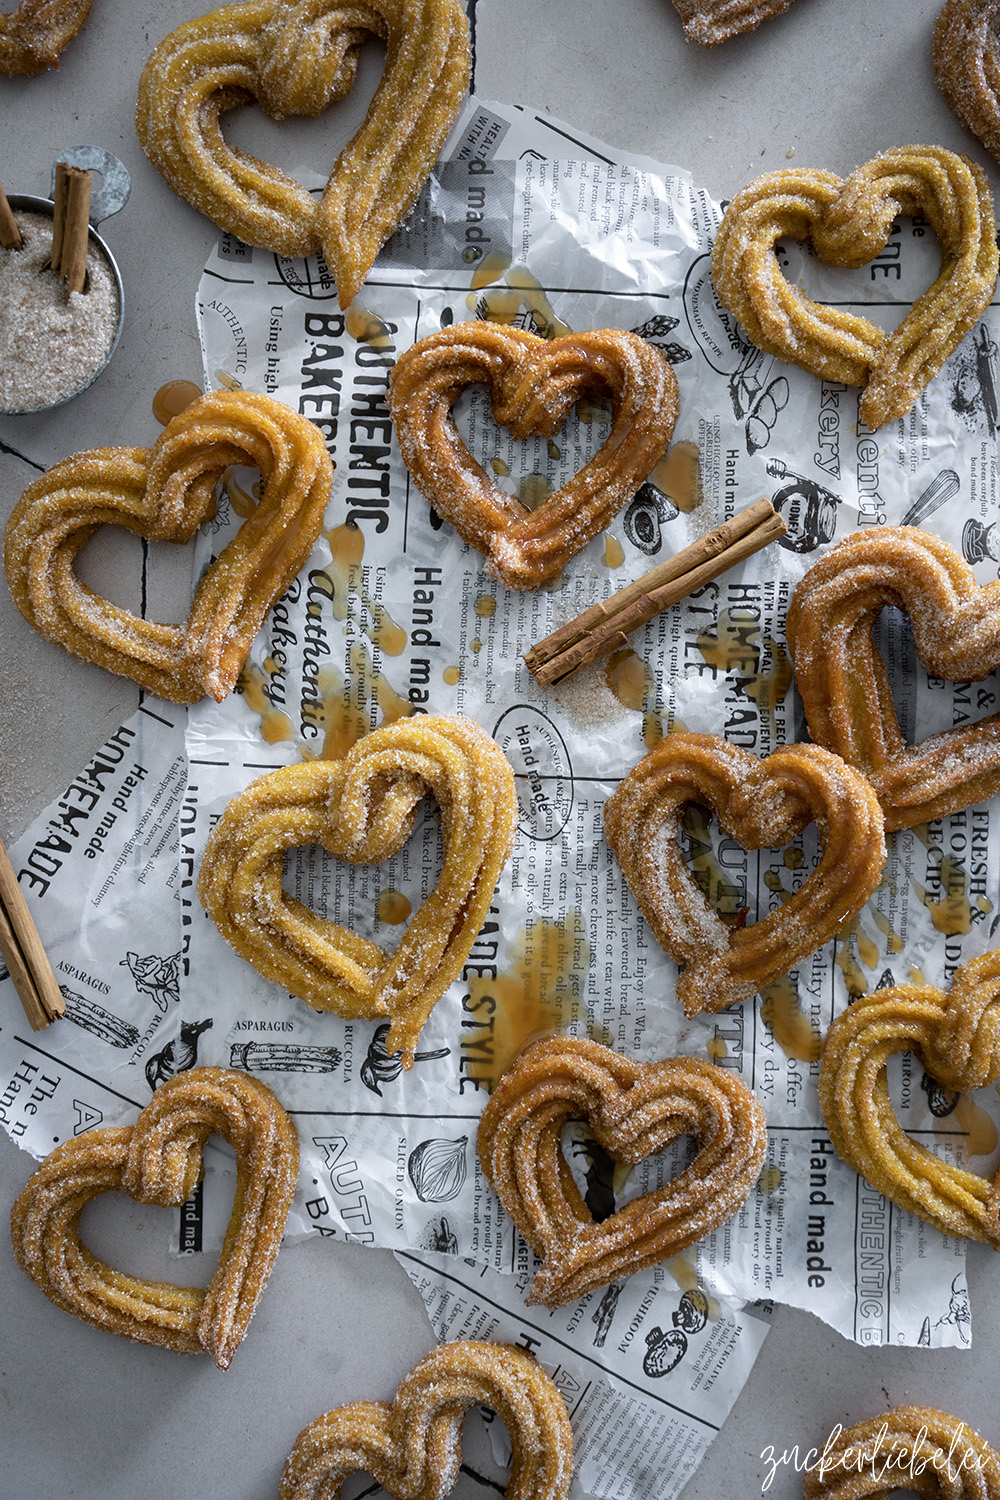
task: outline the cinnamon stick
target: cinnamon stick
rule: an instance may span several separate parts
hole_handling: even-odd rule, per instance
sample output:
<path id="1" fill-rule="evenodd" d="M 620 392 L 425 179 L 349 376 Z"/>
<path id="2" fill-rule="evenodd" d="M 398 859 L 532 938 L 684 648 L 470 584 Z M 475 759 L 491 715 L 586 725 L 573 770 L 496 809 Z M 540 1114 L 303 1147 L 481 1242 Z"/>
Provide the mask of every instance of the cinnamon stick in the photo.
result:
<path id="1" fill-rule="evenodd" d="M 65 1013 L 65 1002 L 45 952 L 6 850 L 0 840 L 0 949 L 32 1029 L 37 1032 Z"/>
<path id="2" fill-rule="evenodd" d="M 9 250 L 18 250 L 22 248 L 22 239 L 20 231 L 7 198 L 0 182 L 0 247 Z"/>
<path id="3" fill-rule="evenodd" d="M 65 168 L 66 188 L 65 215 L 63 220 L 57 270 L 67 289 L 67 294 L 83 291 L 86 275 L 86 262 L 89 239 L 89 210 L 92 176 L 89 171 L 70 166 Z"/>
<path id="4" fill-rule="evenodd" d="M 556 685 L 583 667 L 612 653 L 626 643 L 628 635 L 669 607 L 784 534 L 786 526 L 769 501 L 762 498 L 611 597 L 595 605 L 530 648 L 523 659 L 537 681 L 544 686 Z"/>
<path id="5" fill-rule="evenodd" d="M 65 220 L 67 195 L 67 165 L 62 162 L 56 162 L 53 191 L 53 235 L 52 250 L 49 265 L 53 272 L 59 273 Z"/>

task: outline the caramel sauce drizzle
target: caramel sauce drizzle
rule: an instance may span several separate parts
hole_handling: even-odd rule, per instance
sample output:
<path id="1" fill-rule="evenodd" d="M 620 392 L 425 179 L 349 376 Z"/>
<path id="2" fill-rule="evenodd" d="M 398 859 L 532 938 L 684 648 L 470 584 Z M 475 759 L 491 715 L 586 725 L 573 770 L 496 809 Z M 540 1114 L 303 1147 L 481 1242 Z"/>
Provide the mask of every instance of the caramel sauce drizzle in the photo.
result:
<path id="1" fill-rule="evenodd" d="M 818 1061 L 822 1048 L 822 1035 L 804 1011 L 795 984 L 788 975 L 761 991 L 760 1017 L 784 1053 L 790 1058 L 810 1062 Z"/>
<path id="2" fill-rule="evenodd" d="M 176 379 L 167 382 L 158 389 L 152 400 L 152 411 L 155 418 L 161 425 L 165 426 L 203 394 L 201 387 L 191 381 L 184 379 Z"/>
<path id="3" fill-rule="evenodd" d="M 650 481 L 676 504 L 679 510 L 686 513 L 692 512 L 702 504 L 704 497 L 702 485 L 701 458 L 697 444 L 690 440 L 681 439 L 671 445 L 650 474 Z"/>

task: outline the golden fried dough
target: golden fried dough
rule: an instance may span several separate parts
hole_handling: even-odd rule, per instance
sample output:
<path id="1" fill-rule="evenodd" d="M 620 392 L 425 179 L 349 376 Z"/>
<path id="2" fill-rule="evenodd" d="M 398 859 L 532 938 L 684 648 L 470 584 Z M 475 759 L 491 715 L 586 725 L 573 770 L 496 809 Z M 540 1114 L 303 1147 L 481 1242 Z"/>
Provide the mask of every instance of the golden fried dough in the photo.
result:
<path id="1" fill-rule="evenodd" d="M 631 890 L 662 947 L 683 967 L 677 982 L 677 997 L 687 1015 L 718 1011 L 754 995 L 835 936 L 843 924 L 858 913 L 879 884 L 886 856 L 882 812 L 867 780 L 838 757 L 815 745 L 791 744 L 761 760 L 719 737 L 675 732 L 665 737 L 626 777 L 604 807 L 605 832 Z M 746 849 L 783 847 L 814 821 L 822 848 L 822 858 L 788 901 L 752 924 L 723 918 L 709 905 L 678 843 L 683 809 L 692 802 L 713 810 L 723 831 Z"/>
<path id="2" fill-rule="evenodd" d="M 481 1166 L 514 1224 L 542 1260 L 527 1301 L 555 1308 L 683 1251 L 731 1217 L 746 1200 L 759 1174 L 766 1148 L 766 1117 L 752 1092 L 735 1073 L 695 1057 L 675 1057 L 652 1063 L 637 1063 L 593 1041 L 555 1035 L 530 1044 L 503 1075 L 481 1117 L 477 1143 Z M 692 1135 L 699 1150 L 690 1165 L 664 1186 L 631 1201 L 601 1223 L 595 1222 L 573 1179 L 560 1141 L 564 1125 L 577 1118 L 588 1121 L 598 1144 L 619 1163 L 634 1165 L 685 1135 Z"/>
<path id="3" fill-rule="evenodd" d="M 927 1500 L 1000 1500 L 1000 1455 L 962 1421 L 939 1410 L 904 1405 L 861 1422 L 847 1429 L 836 1428 L 803 1476 L 803 1500 L 872 1500 L 897 1492 L 917 1492 Z"/>
<path id="4" fill-rule="evenodd" d="M 637 490 L 666 450 L 676 421 L 679 401 L 674 373 L 658 351 L 635 334 L 609 329 L 545 339 L 513 327 L 476 320 L 454 325 L 419 341 L 399 357 L 391 379 L 390 404 L 403 459 L 418 488 L 435 510 L 453 525 L 461 537 L 487 557 L 487 571 L 509 588 L 536 588 L 559 575 L 566 563 L 603 529 Z M 503 491 L 470 454 L 449 413 L 464 388 L 477 382 L 488 386 L 494 417 L 517 439 L 555 434 L 575 402 L 587 392 L 610 397 L 613 416 L 611 432 L 597 454 L 568 482 L 532 509 Z"/>
<path id="5" fill-rule="evenodd" d="M 394 1500 L 442 1500 L 457 1479 L 461 1460 L 461 1423 L 467 1411 L 485 1405 L 504 1421 L 513 1450 L 512 1469 L 505 1500 L 566 1500 L 573 1468 L 573 1439 L 565 1404 L 554 1383 L 531 1354 L 516 1346 L 475 1340 L 448 1341 L 421 1360 L 400 1383 L 394 1401 L 357 1401 L 333 1410 L 311 1422 L 297 1437 L 282 1476 L 278 1500 L 336 1500 L 346 1477 L 360 1469 L 373 1476 Z"/>
<path id="6" fill-rule="evenodd" d="M 761 176 L 735 195 L 726 210 L 712 251 L 712 277 L 717 294 L 755 345 L 776 357 L 831 381 L 864 388 L 860 416 L 870 431 L 906 414 L 991 301 L 997 278 L 998 258 L 993 200 L 985 173 L 969 159 L 936 146 L 909 146 L 882 153 L 843 179 L 827 171 L 791 167 Z M 886 245 L 894 219 L 900 215 L 921 215 L 932 225 L 941 247 L 941 268 L 936 279 L 890 336 L 866 318 L 815 302 L 785 278 L 774 247 L 781 238 L 810 240 L 821 261 L 856 268 L 872 260 Z"/>
<path id="7" fill-rule="evenodd" d="M 50 68 L 58 68 L 58 57 L 82 26 L 90 10 L 91 0 L 21 0 L 14 9 L 0 14 L 0 71 L 11 75 L 34 76 Z"/>
<path id="8" fill-rule="evenodd" d="M 1000 159 L 1000 53 L 998 49 L 997 24 L 1000 11 L 998 0 L 948 0 L 936 20 L 933 47 L 934 68 L 939 87 L 952 108 L 966 126 L 996 158 Z"/>
<path id="9" fill-rule="evenodd" d="M 997 1184 L 949 1163 L 907 1135 L 899 1123 L 888 1090 L 886 1064 L 895 1052 L 914 1051 L 929 1075 L 946 1088 L 962 1091 L 986 1087 L 1000 1078 L 1000 952 L 990 952 L 961 965 L 947 994 L 929 985 L 906 984 L 883 989 L 857 1000 L 829 1028 L 823 1050 L 819 1087 L 820 1105 L 837 1154 L 894 1203 L 940 1229 L 944 1234 L 986 1241 L 1000 1250 L 1000 1198 Z"/>
<path id="10" fill-rule="evenodd" d="M 231 801 L 208 841 L 199 876 L 200 898 L 225 939 L 261 974 L 314 1006 L 345 1017 L 392 1018 L 386 1048 L 411 1064 L 418 1033 L 438 1000 L 459 973 L 489 909 L 498 877 L 511 851 L 518 807 L 512 770 L 496 743 L 469 718 L 418 716 L 378 729 L 359 740 L 342 760 L 309 762 L 269 772 Z M 396 854 L 409 839 L 420 802 L 430 793 L 442 813 L 443 863 L 437 887 L 419 907 L 392 956 L 367 939 L 315 913 L 281 889 L 285 851 L 298 845 L 319 844 L 337 859 L 358 863 L 381 863 Z"/>
<path id="11" fill-rule="evenodd" d="M 883 607 L 899 607 L 909 615 L 917 657 L 932 676 L 951 681 L 978 681 L 1000 665 L 1000 582 L 979 586 L 970 567 L 951 547 L 933 535 L 911 527 L 882 527 L 858 532 L 827 552 L 808 572 L 795 590 L 787 618 L 787 639 L 811 737 L 867 775 L 882 806 L 889 831 L 940 818 L 992 796 L 1000 787 L 1000 714 L 945 730 L 909 747 L 902 738 L 886 669 L 872 635 Z"/>
<path id="12" fill-rule="evenodd" d="M 106 448 L 81 453 L 54 466 L 27 488 L 10 516 L 5 533 L 5 570 L 16 605 L 31 626 L 75 656 L 127 677 L 163 699 L 189 704 L 208 694 L 220 701 L 231 691 L 263 618 L 303 565 L 320 530 L 332 483 L 332 467 L 319 429 L 296 412 L 267 396 L 222 390 L 194 402 L 170 422 L 152 449 Z M 73 567 L 78 552 L 103 524 L 122 526 L 149 540 L 187 542 L 215 504 L 215 487 L 228 467 L 242 463 L 261 471 L 261 502 L 200 580 L 186 625 L 176 627 L 142 619 L 100 597 L 79 581 Z"/>
<path id="13" fill-rule="evenodd" d="M 228 1367 L 260 1299 L 278 1251 L 297 1176 L 298 1142 L 292 1122 L 269 1087 L 246 1074 L 205 1066 L 183 1072 L 160 1087 L 132 1127 L 92 1129 L 59 1145 L 40 1165 L 17 1200 L 12 1211 L 12 1241 L 19 1266 L 57 1306 L 90 1323 L 130 1339 L 186 1353 L 209 1353 L 221 1369 Z M 151 1281 L 110 1268 L 84 1248 L 78 1238 L 78 1219 L 87 1202 L 106 1191 L 122 1190 L 138 1201 L 168 1206 L 184 1204 L 201 1178 L 204 1142 L 216 1133 L 229 1142 L 236 1156 L 237 1182 L 234 1205 L 218 1266 L 207 1291 Z"/>
<path id="14" fill-rule="evenodd" d="M 143 151 L 178 195 L 239 239 L 285 256 L 305 256 L 320 249 L 336 279 L 339 302 L 345 309 L 363 284 L 381 246 L 410 210 L 445 142 L 468 86 L 470 63 L 468 23 L 460 0 L 307 0 L 252 0 L 215 9 L 178 27 L 150 55 L 140 81 L 136 126 Z M 350 91 L 363 42 L 371 35 L 386 45 L 385 70 L 362 125 L 340 154 L 319 200 L 277 168 L 226 143 L 219 122 L 224 112 L 255 99 L 275 120 L 294 115 L 315 116 Z"/>

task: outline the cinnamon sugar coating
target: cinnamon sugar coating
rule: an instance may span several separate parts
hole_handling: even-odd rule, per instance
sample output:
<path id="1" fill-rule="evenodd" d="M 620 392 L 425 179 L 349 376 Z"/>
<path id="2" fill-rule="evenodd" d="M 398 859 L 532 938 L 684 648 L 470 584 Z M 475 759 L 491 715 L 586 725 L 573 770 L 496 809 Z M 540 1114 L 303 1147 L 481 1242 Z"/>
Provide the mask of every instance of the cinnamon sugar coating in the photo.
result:
<path id="1" fill-rule="evenodd" d="M 442 1500 L 457 1480 L 461 1461 L 461 1424 L 466 1413 L 476 1406 L 490 1407 L 505 1423 L 512 1447 L 512 1469 L 505 1500 L 567 1500 L 573 1465 L 573 1439 L 565 1404 L 555 1384 L 531 1354 L 513 1345 L 474 1340 L 458 1340 L 443 1344 L 420 1361 L 401 1382 L 393 1401 L 356 1401 L 333 1410 L 311 1422 L 298 1436 L 283 1472 L 278 1500 L 337 1500 L 344 1480 L 359 1469 L 371 1474 L 394 1500 Z"/>
<path id="2" fill-rule="evenodd" d="M 0 71 L 11 75 L 34 76 L 58 65 L 58 57 L 86 21 L 92 0 L 21 0 L 13 10 L 0 14 Z"/>
<path id="3" fill-rule="evenodd" d="M 903 1405 L 856 1424 L 845 1430 L 835 1429 L 802 1479 L 804 1500 L 860 1500 L 900 1492 L 917 1492 L 928 1500 L 1000 1500 L 1000 1455 L 976 1432 L 959 1419 L 939 1410 Z"/>
<path id="4" fill-rule="evenodd" d="M 933 45 L 933 62 L 938 85 L 951 107 L 970 131 L 1000 160 L 1000 51 L 998 47 L 997 25 L 1000 12 L 999 0 L 947 0 L 936 20 Z"/>
<path id="5" fill-rule="evenodd" d="M 678 412 L 677 384 L 672 369 L 658 351 L 635 334 L 611 329 L 569 334 L 549 341 L 519 329 L 485 321 L 467 321 L 422 339 L 398 358 L 390 383 L 390 406 L 404 462 L 425 499 L 487 560 L 487 571 L 509 588 L 535 588 L 558 576 L 567 562 L 603 529 L 638 489 L 668 447 Z M 532 510 L 503 491 L 466 449 L 449 411 L 466 386 L 477 383 L 488 386 L 494 418 L 516 439 L 556 433 L 575 402 L 587 392 L 610 397 L 613 414 L 612 430 L 599 452 L 568 482 Z"/>
<path id="6" fill-rule="evenodd" d="M 391 1018 L 387 1052 L 401 1051 L 409 1067 L 420 1030 L 437 1001 L 460 972 L 489 909 L 497 880 L 512 848 L 518 806 L 512 770 L 496 743 L 469 718 L 418 716 L 378 729 L 359 740 L 342 760 L 309 762 L 276 770 L 259 779 L 230 802 L 207 843 L 199 878 L 199 897 L 224 937 L 260 974 L 318 1008 L 346 1017 Z M 282 889 L 284 852 L 298 845 L 319 844 L 338 860 L 378 864 L 395 855 L 409 839 L 421 800 L 429 793 L 442 814 L 443 862 L 438 884 L 417 910 L 395 952 L 389 956 L 377 944 L 315 913 Z"/>
<path id="7" fill-rule="evenodd" d="M 460 0 L 276 0 L 251 0 L 217 9 L 178 26 L 151 54 L 140 80 L 136 128 L 146 155 L 179 196 L 238 238 L 285 256 L 305 256 L 320 249 L 335 277 L 340 305 L 345 309 L 362 286 L 380 247 L 410 210 L 452 127 L 470 78 L 469 26 Z M 226 111 L 255 99 L 275 120 L 294 115 L 317 116 L 348 93 L 355 77 L 362 43 L 372 36 L 386 45 L 385 69 L 363 123 L 337 159 L 319 200 L 278 168 L 225 143 L 219 120 Z"/>
<path id="8" fill-rule="evenodd" d="M 794 0 L 674 0 L 674 5 L 682 20 L 686 39 L 704 46 L 713 46 L 734 36 L 753 30 L 763 22 L 781 14 L 789 8 Z"/>
<path id="9" fill-rule="evenodd" d="M 263 617 L 302 567 L 319 533 L 332 484 L 332 468 L 321 433 L 311 422 L 272 398 L 245 392 L 220 391 L 194 402 L 169 423 L 152 449 L 121 447 L 90 450 L 56 464 L 24 491 L 6 525 L 4 564 L 11 592 L 22 617 L 45 637 L 77 657 L 134 680 L 150 692 L 174 702 L 194 703 L 207 694 L 220 701 L 231 692 Z M 73 568 L 78 552 L 103 524 L 118 525 L 150 540 L 186 543 L 215 505 L 215 486 L 230 466 L 243 464 L 260 471 L 263 495 L 256 509 L 201 578 L 186 625 L 176 627 L 142 619 L 100 597 L 80 581 Z"/>
<path id="10" fill-rule="evenodd" d="M 695 1057 L 676 1057 L 652 1063 L 637 1063 L 593 1041 L 557 1035 L 533 1043 L 520 1054 L 491 1095 L 479 1123 L 478 1148 L 481 1166 L 515 1225 L 542 1260 L 528 1300 L 554 1308 L 683 1251 L 733 1215 L 744 1202 L 758 1177 L 767 1144 L 763 1108 L 737 1074 Z M 665 1186 L 631 1201 L 602 1223 L 595 1222 L 573 1179 L 561 1145 L 562 1128 L 573 1119 L 587 1119 L 597 1141 L 617 1162 L 634 1165 L 686 1134 L 694 1137 L 698 1150 L 693 1162 Z"/>
<path id="11" fill-rule="evenodd" d="M 673 732 L 627 775 L 604 808 L 605 833 L 634 896 L 662 948 L 683 967 L 677 982 L 677 998 L 687 1015 L 718 1011 L 754 995 L 835 936 L 840 927 L 858 913 L 879 884 L 887 853 L 880 807 L 867 779 L 837 756 L 816 745 L 794 744 L 780 748 L 762 760 L 717 736 Z M 681 816 L 690 802 L 712 809 L 722 830 L 746 849 L 779 848 L 795 838 L 812 821 L 823 849 L 818 865 L 786 902 L 753 924 L 719 915 L 707 901 L 684 856 L 679 840 Z"/>
<path id="12" fill-rule="evenodd" d="M 874 785 L 889 831 L 943 817 L 992 796 L 1000 787 L 1000 714 L 942 731 L 910 747 L 902 738 L 885 667 L 872 635 L 883 607 L 898 607 L 909 616 L 917 657 L 932 676 L 951 681 L 979 681 L 1000 665 L 1000 581 L 980 586 L 967 563 L 941 539 L 913 527 L 889 527 L 855 533 L 826 553 L 806 574 L 794 593 L 787 617 L 787 639 L 811 737 L 861 770 Z"/>
<path id="13" fill-rule="evenodd" d="M 998 259 L 994 206 L 986 173 L 968 158 L 934 146 L 909 146 L 882 153 L 843 179 L 828 171 L 792 168 L 764 174 L 737 193 L 727 208 L 712 251 L 712 277 L 717 294 L 758 348 L 827 380 L 865 388 L 860 407 L 861 418 L 872 431 L 905 414 L 990 303 L 997 279 Z M 810 240 L 820 260 L 852 268 L 867 264 L 885 247 L 895 219 L 902 214 L 926 217 L 938 238 L 941 254 L 940 273 L 891 335 L 864 317 L 815 302 L 785 278 L 774 251 L 779 238 Z"/>
<path id="14" fill-rule="evenodd" d="M 819 1083 L 820 1103 L 832 1142 L 841 1158 L 898 1206 L 940 1229 L 943 1234 L 985 1241 L 1000 1250 L 1000 1194 L 997 1183 L 949 1163 L 910 1136 L 901 1127 L 889 1094 L 886 1069 L 889 1058 L 896 1052 L 913 1051 L 930 1076 L 945 1087 L 959 1092 L 987 1087 L 1000 1077 L 1000 951 L 985 954 L 959 967 L 948 993 L 928 985 L 905 984 L 879 990 L 856 1001 L 830 1025 L 824 1045 Z"/>
<path id="15" fill-rule="evenodd" d="M 184 1353 L 208 1353 L 223 1370 L 229 1365 L 262 1294 L 277 1254 L 297 1178 L 298 1142 L 294 1127 L 271 1089 L 247 1074 L 204 1066 L 183 1072 L 160 1087 L 132 1127 L 92 1129 L 61 1144 L 42 1162 L 15 1203 L 11 1219 L 13 1248 L 19 1265 L 55 1305 L 89 1323 L 130 1339 Z M 236 1155 L 237 1181 L 234 1205 L 217 1269 L 207 1290 L 150 1281 L 109 1267 L 80 1245 L 78 1219 L 87 1202 L 105 1192 L 121 1190 L 140 1202 L 170 1206 L 185 1203 L 201 1178 L 204 1142 L 216 1133 L 229 1142 Z"/>

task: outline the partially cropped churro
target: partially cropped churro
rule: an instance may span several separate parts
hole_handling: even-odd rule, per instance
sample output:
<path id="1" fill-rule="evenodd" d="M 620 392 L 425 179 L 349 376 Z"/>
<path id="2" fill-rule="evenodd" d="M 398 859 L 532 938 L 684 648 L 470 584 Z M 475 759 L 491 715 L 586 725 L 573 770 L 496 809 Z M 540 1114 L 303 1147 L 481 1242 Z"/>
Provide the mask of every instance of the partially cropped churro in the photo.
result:
<path id="1" fill-rule="evenodd" d="M 336 280 L 339 303 L 345 309 L 364 282 L 382 244 L 410 210 L 449 133 L 470 79 L 469 28 L 461 0 L 356 0 L 348 7 L 331 0 L 251 0 L 210 11 L 179 26 L 151 54 L 140 80 L 136 128 L 145 153 L 178 195 L 241 240 L 285 256 L 304 256 L 321 249 Z M 219 122 L 224 112 L 255 99 L 275 120 L 294 115 L 315 116 L 351 90 L 363 42 L 371 36 L 386 45 L 384 72 L 362 125 L 340 154 L 319 200 L 276 167 L 226 143 Z"/>
<path id="2" fill-rule="evenodd" d="M 55 465 L 26 489 L 8 519 L 5 534 L 4 570 L 15 602 L 24 619 L 45 637 L 77 657 L 127 677 L 163 699 L 190 704 L 208 694 L 220 701 L 230 693 L 264 616 L 302 567 L 319 533 L 332 486 L 332 467 L 319 429 L 292 409 L 267 396 L 222 390 L 193 403 L 171 421 L 151 450 L 123 447 L 89 450 Z M 228 467 L 243 464 L 260 471 L 262 490 L 260 503 L 200 580 L 186 625 L 166 625 L 140 618 L 100 597 L 80 581 L 73 567 L 79 551 L 103 525 L 118 525 L 150 540 L 186 543 L 214 507 L 216 486 Z"/>
<path id="3" fill-rule="evenodd" d="M 806 574 L 793 595 L 787 618 L 787 639 L 811 737 L 862 771 L 872 783 L 881 805 L 889 831 L 941 818 L 988 798 L 1000 789 L 1000 714 L 944 730 L 912 746 L 903 741 L 885 666 L 872 635 L 883 608 L 898 607 L 909 616 L 917 657 L 932 676 L 949 681 L 979 681 L 1000 665 L 1000 582 L 979 585 L 970 567 L 950 546 L 931 534 L 912 527 L 884 527 L 855 533 L 826 553 Z"/>
<path id="4" fill-rule="evenodd" d="M 680 1253 L 733 1215 L 747 1198 L 759 1174 L 767 1144 L 764 1110 L 738 1075 L 695 1057 L 677 1057 L 641 1064 L 593 1041 L 555 1035 L 532 1044 L 520 1054 L 491 1095 L 481 1118 L 477 1144 L 482 1167 L 515 1225 L 542 1260 L 528 1301 L 557 1308 L 599 1287 Z M 595 1222 L 569 1170 L 560 1139 L 565 1124 L 575 1119 L 587 1120 L 599 1145 L 619 1163 L 634 1165 L 685 1135 L 693 1136 L 698 1150 L 691 1164 L 663 1187 L 632 1200 L 602 1222 Z"/>
<path id="5" fill-rule="evenodd" d="M 687 1015 L 721 1010 L 750 997 L 829 941 L 845 922 L 858 913 L 878 885 L 887 855 L 881 810 L 867 779 L 837 756 L 813 744 L 791 744 L 761 760 L 720 737 L 676 732 L 665 737 L 625 778 L 604 807 L 605 832 L 631 890 L 662 947 L 683 967 L 677 982 L 677 997 Z M 787 902 L 753 923 L 723 917 L 708 903 L 686 860 L 679 840 L 682 812 L 691 802 L 713 810 L 723 831 L 746 849 L 782 847 L 815 822 L 823 857 Z"/>
<path id="6" fill-rule="evenodd" d="M 558 576 L 568 561 L 603 529 L 638 489 L 666 450 L 678 415 L 677 383 L 671 368 L 655 348 L 633 333 L 607 329 L 544 339 L 519 329 L 484 321 L 468 321 L 422 339 L 399 357 L 391 379 L 390 404 L 404 462 L 423 496 L 487 561 L 487 571 L 509 588 L 536 588 Z M 505 493 L 470 454 L 449 412 L 463 389 L 476 382 L 488 386 L 494 416 L 516 439 L 556 433 L 575 402 L 587 392 L 611 398 L 613 428 L 597 454 L 568 482 L 532 509 Z"/>
<path id="7" fill-rule="evenodd" d="M 505 1500 L 567 1500 L 573 1465 L 573 1438 L 565 1403 L 554 1383 L 531 1353 L 512 1345 L 475 1340 L 458 1340 L 444 1344 L 422 1359 L 401 1382 L 393 1401 L 356 1401 L 332 1410 L 312 1422 L 298 1435 L 283 1472 L 278 1500 L 337 1500 L 344 1480 L 359 1469 L 371 1475 L 394 1500 L 440 1500 L 457 1480 L 461 1458 L 461 1425 L 466 1412 L 481 1405 L 493 1410 L 505 1424 L 514 1456 Z"/>
<path id="8" fill-rule="evenodd" d="M 758 348 L 825 379 L 864 388 L 859 414 L 872 431 L 906 414 L 991 301 L 997 280 L 998 258 L 993 199 L 985 172 L 969 159 L 939 147 L 917 145 L 884 152 L 842 179 L 828 171 L 792 167 L 763 175 L 735 194 L 726 210 L 712 251 L 712 278 L 718 296 Z M 775 252 L 779 239 L 809 240 L 821 261 L 856 268 L 873 259 L 886 245 L 894 220 L 901 215 L 920 215 L 930 223 L 940 243 L 941 264 L 938 276 L 891 335 L 871 321 L 836 307 L 819 304 L 785 277 Z"/>
<path id="9" fill-rule="evenodd" d="M 860 1500 L 901 1492 L 918 1493 L 928 1500 L 1000 1500 L 1000 1456 L 981 1436 L 961 1420 L 940 1410 L 904 1405 L 872 1417 L 845 1429 L 836 1427 L 803 1475 L 803 1500 Z"/>
<path id="10" fill-rule="evenodd" d="M 751 31 L 764 22 L 785 12 L 794 0 L 674 0 L 674 5 L 682 20 L 686 39 L 704 46 L 713 46 L 734 36 Z"/>
<path id="11" fill-rule="evenodd" d="M 949 1235 L 985 1241 L 1000 1249 L 1000 1194 L 997 1183 L 949 1163 L 910 1136 L 901 1127 L 890 1096 L 886 1070 L 889 1058 L 897 1052 L 914 1051 L 930 1076 L 946 1088 L 961 1091 L 985 1088 L 1000 1078 L 1000 952 L 993 951 L 960 966 L 948 993 L 928 985 L 906 984 L 883 989 L 859 999 L 830 1025 L 823 1050 L 819 1087 L 820 1103 L 830 1136 L 838 1154 L 879 1191 L 898 1205 Z"/>
<path id="12" fill-rule="evenodd" d="M 342 760 L 309 762 L 279 769 L 259 779 L 230 802 L 206 846 L 199 878 L 200 898 L 224 937 L 263 976 L 317 1007 L 347 1017 L 392 1018 L 386 1048 L 411 1064 L 419 1031 L 442 994 L 458 975 L 489 908 L 496 882 L 512 848 L 518 806 L 512 770 L 496 743 L 469 718 L 421 716 L 395 722 L 360 739 Z M 337 859 L 378 864 L 398 853 L 410 836 L 419 804 L 427 794 L 434 798 L 441 812 L 443 863 L 437 887 L 420 906 L 394 953 L 314 912 L 282 890 L 285 851 L 299 845 L 319 844 Z"/>
<path id="13" fill-rule="evenodd" d="M 245 1074 L 208 1067 L 187 1070 L 160 1087 L 132 1127 L 92 1129 L 61 1144 L 42 1162 L 15 1203 L 12 1215 L 12 1241 L 19 1266 L 57 1306 L 89 1323 L 130 1339 L 184 1353 L 208 1353 L 223 1370 L 228 1367 L 259 1301 L 277 1254 L 297 1177 L 298 1143 L 293 1124 L 270 1088 Z M 222 1135 L 236 1155 L 237 1183 L 234 1205 L 217 1269 L 207 1291 L 151 1281 L 109 1267 L 80 1245 L 78 1219 L 87 1202 L 105 1192 L 122 1190 L 144 1204 L 179 1205 L 187 1201 L 201 1177 L 203 1145 L 212 1134 Z"/>
<path id="14" fill-rule="evenodd" d="M 11 75 L 34 76 L 50 68 L 57 68 L 59 56 L 83 25 L 88 15 L 93 0 L 20 0 L 19 5 L 0 13 L 0 71 Z"/>
<path id="15" fill-rule="evenodd" d="M 998 46 L 997 25 L 1000 18 L 1000 0 L 947 0 L 936 20 L 933 45 L 934 68 L 939 88 L 965 126 L 1000 160 L 1000 50 Z"/>

